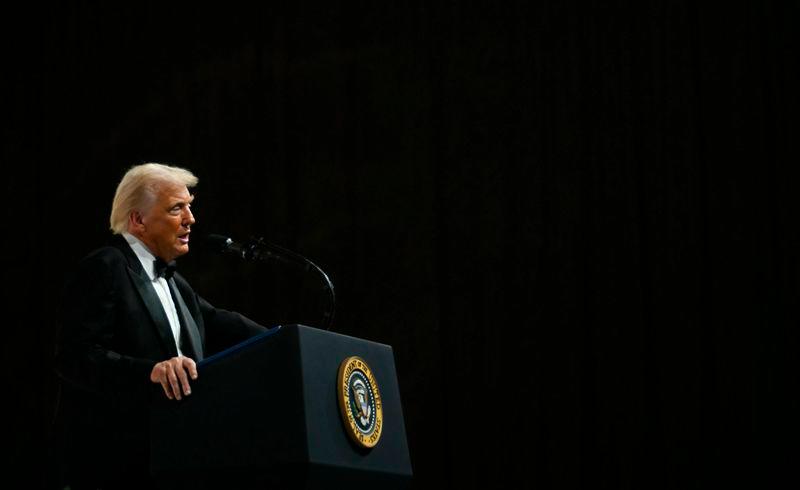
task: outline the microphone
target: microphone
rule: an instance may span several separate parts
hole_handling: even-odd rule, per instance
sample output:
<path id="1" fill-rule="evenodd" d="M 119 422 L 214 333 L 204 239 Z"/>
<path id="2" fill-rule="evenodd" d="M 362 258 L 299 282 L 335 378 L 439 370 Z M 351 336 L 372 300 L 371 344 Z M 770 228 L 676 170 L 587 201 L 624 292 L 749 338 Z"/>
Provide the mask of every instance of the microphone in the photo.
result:
<path id="1" fill-rule="evenodd" d="M 245 258 L 246 252 L 244 248 L 239 244 L 234 242 L 231 238 L 217 234 L 208 234 L 206 237 L 206 242 L 210 247 L 210 248 L 216 252 L 231 252 L 244 258 Z"/>
<path id="2" fill-rule="evenodd" d="M 287 264 L 300 267 L 306 272 L 313 270 L 320 275 L 324 283 L 324 288 L 328 291 L 329 303 L 329 308 L 324 314 L 323 323 L 326 330 L 330 329 L 335 310 L 335 291 L 332 283 L 328 276 L 321 268 L 305 257 L 297 253 L 267 242 L 262 238 L 252 239 L 243 244 L 235 241 L 229 237 L 217 234 L 208 234 L 205 241 L 214 251 L 232 254 L 249 261 L 267 260 L 272 259 Z"/>
<path id="3" fill-rule="evenodd" d="M 231 253 L 247 260 L 251 260 L 259 257 L 258 251 L 252 242 L 252 241 L 246 244 L 242 244 L 234 241 L 229 237 L 217 234 L 208 234 L 206 237 L 206 242 L 213 251 L 225 253 Z"/>

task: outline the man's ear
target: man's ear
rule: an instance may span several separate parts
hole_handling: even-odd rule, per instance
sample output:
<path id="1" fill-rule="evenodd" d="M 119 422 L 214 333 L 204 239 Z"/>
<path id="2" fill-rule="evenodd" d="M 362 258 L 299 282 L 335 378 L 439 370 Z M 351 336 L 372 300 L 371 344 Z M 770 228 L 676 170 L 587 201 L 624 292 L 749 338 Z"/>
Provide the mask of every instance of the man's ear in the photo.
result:
<path id="1" fill-rule="evenodd" d="M 143 220 L 143 214 L 136 210 L 132 210 L 129 216 L 129 230 L 134 231 L 134 230 L 143 231 L 145 227 Z"/>

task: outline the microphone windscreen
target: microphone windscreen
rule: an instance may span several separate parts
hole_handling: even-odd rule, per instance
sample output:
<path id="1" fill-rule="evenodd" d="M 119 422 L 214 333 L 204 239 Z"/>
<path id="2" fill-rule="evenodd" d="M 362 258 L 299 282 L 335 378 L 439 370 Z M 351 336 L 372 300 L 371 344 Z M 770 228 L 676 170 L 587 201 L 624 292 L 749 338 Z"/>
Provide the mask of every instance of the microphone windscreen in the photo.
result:
<path id="1" fill-rule="evenodd" d="M 230 238 L 222 235 L 216 234 L 207 234 L 205 238 L 205 244 L 212 250 L 219 252 L 223 252 L 229 249 L 233 242 Z"/>

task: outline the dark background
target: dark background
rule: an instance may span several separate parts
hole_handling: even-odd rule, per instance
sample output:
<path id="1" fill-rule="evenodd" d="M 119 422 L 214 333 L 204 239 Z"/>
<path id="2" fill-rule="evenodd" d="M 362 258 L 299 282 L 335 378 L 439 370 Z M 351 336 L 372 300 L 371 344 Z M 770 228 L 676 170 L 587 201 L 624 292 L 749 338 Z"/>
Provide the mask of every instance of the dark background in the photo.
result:
<path id="1" fill-rule="evenodd" d="M 704 488 L 736 484 L 767 489 L 796 481 L 798 430 L 798 236 L 795 173 L 797 150 L 797 4 L 793 2 L 728 2 L 715 7 L 689 2 L 548 2 L 476 4 L 453 2 L 341 2 L 257 8 L 139 3 L 24 8 L 3 14 L 3 259 L 5 313 L 3 349 L 6 465 L 33 489 L 45 482 L 55 384 L 52 374 L 54 323 L 62 280 L 82 255 L 105 242 L 111 199 L 119 178 L 130 165 L 153 161 L 188 167 L 200 177 L 195 207 L 198 231 L 225 233 L 240 239 L 258 235 L 308 256 L 328 272 L 337 287 L 338 309 L 333 330 L 394 346 L 417 488 L 507 488 L 520 479 L 526 488 Z M 216 305 L 238 309 L 264 324 L 320 322 L 319 285 L 275 265 L 250 266 L 195 250 L 178 264 L 197 290 Z"/>

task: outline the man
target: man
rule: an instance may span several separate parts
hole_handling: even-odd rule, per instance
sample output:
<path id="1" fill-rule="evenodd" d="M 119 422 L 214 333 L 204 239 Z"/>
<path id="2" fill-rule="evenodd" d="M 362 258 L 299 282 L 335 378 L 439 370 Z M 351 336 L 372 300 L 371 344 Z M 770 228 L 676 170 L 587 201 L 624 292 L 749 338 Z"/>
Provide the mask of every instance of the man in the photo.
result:
<path id="1" fill-rule="evenodd" d="M 188 252 L 194 217 L 191 206 L 194 198 L 189 190 L 199 181 L 189 170 L 153 163 L 131 167 L 119 184 L 113 201 L 110 222 L 114 237 L 110 245 L 96 250 L 81 261 L 74 277 L 68 282 L 63 303 L 57 353 L 57 370 L 63 382 L 60 402 L 61 450 L 64 456 L 64 482 L 74 488 L 147 488 L 153 485 L 148 474 L 149 452 L 148 405 L 154 392 L 175 401 L 191 395 L 192 380 L 198 377 L 196 362 L 209 354 L 263 332 L 265 328 L 239 314 L 215 308 L 195 293 L 184 278 L 173 272 L 174 260 Z"/>

